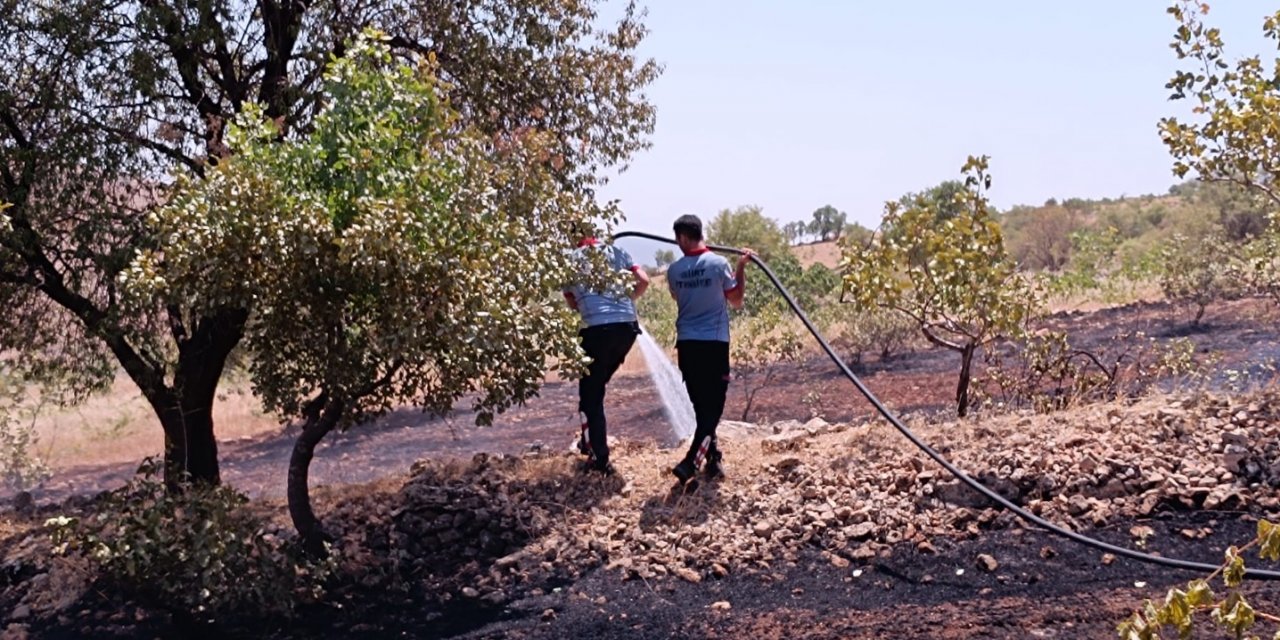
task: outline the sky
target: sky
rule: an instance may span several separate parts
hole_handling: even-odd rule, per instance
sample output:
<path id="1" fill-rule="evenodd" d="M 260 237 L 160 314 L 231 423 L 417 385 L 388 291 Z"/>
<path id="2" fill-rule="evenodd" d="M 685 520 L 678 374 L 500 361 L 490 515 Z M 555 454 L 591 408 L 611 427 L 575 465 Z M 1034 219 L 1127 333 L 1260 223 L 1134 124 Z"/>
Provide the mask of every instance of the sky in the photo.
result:
<path id="1" fill-rule="evenodd" d="M 1071 197 L 1094 198 L 1163 193 L 1176 181 L 1155 126 L 1162 116 L 1187 114 L 1185 103 L 1170 103 L 1165 85 L 1179 64 L 1169 46 L 1175 26 L 1164 0 L 970 0 L 649 0 L 647 24 L 651 32 L 640 52 L 664 64 L 665 72 L 646 92 L 658 109 L 652 148 L 635 156 L 628 170 L 612 178 L 599 195 L 619 201 L 628 219 L 621 228 L 669 234 L 672 219 L 687 212 L 707 219 L 722 209 L 755 204 L 781 222 L 809 218 L 815 209 L 830 203 L 864 226 L 877 227 L 884 201 L 958 177 L 968 155 L 990 155 L 994 182 L 990 197 L 999 209 Z M 1222 29 L 1230 57 L 1275 53 L 1261 34 L 1263 16 L 1278 5 L 1260 0 L 1220 0 L 1214 3 L 1207 22 Z M 658 247 L 642 245 L 645 260 Z"/>

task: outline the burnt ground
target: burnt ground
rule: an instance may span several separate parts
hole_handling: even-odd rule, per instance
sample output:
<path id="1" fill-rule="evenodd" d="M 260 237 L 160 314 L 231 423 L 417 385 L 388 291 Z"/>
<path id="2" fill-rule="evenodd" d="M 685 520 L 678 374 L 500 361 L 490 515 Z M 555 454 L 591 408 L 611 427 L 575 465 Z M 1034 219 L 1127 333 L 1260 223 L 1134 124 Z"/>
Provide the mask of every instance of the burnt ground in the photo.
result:
<path id="1" fill-rule="evenodd" d="M 496 608 L 465 600 L 442 610 L 391 594 L 365 593 L 366 600 L 344 610 L 313 606 L 291 622 L 235 621 L 208 633 L 208 637 L 289 639 L 318 637 L 503 639 L 748 638 L 755 640 L 862 638 L 1014 639 L 1029 638 L 1116 638 L 1116 626 L 1147 600 L 1205 574 L 1119 559 L 1108 563 L 1101 552 L 1017 526 L 985 532 L 972 540 L 933 539 L 937 553 L 921 553 L 908 543 L 870 561 L 838 569 L 814 552 L 803 555 L 794 566 L 777 566 L 771 573 L 729 576 L 694 584 L 678 580 L 625 580 L 616 572 L 596 567 L 575 581 L 562 580 L 544 585 L 546 591 Z M 1128 527 L 1139 523 L 1155 529 L 1146 550 L 1165 556 L 1215 562 L 1228 546 L 1252 538 L 1257 517 L 1244 513 L 1202 512 L 1165 512 L 1146 519 L 1120 522 L 1088 533 L 1116 545 L 1133 546 Z M 197 637 L 174 628 L 165 615 L 148 614 L 133 625 L 134 611 L 101 591 L 91 593 L 56 621 L 36 622 L 28 630 L 32 638 L 116 637 Z M 1265 612 L 1280 612 L 1280 583 L 1251 582 L 1243 589 L 1253 607 Z M 1221 638 L 1206 614 L 1200 614 L 1200 638 Z M 1193 540 L 1179 533 L 1183 528 L 1212 528 L 1208 537 Z M 993 572 L 982 569 L 976 561 L 979 554 L 990 554 L 999 563 Z M 1278 627 L 1262 620 L 1254 631 L 1268 638 Z"/>
<path id="2" fill-rule="evenodd" d="M 441 630 L 442 637 L 483 638 L 747 638 L 755 640 L 794 638 L 1115 638 L 1115 627 L 1147 599 L 1204 574 L 1119 559 L 1105 565 L 1102 553 L 1040 531 L 1016 527 L 987 533 L 970 541 L 935 540 L 936 554 L 919 553 L 912 545 L 900 545 L 887 557 L 841 569 L 816 556 L 769 576 L 734 577 L 696 584 L 668 580 L 656 585 L 637 580 L 621 582 L 616 575 L 597 570 L 562 593 L 522 603 L 504 613 L 458 618 Z M 1167 556 L 1215 562 L 1228 546 L 1253 537 L 1257 519 L 1240 513 L 1164 513 L 1156 518 L 1122 522 L 1090 533 L 1110 543 L 1132 547 L 1128 527 L 1142 523 L 1156 530 L 1147 550 Z M 1245 588 L 1251 604 L 1263 612 L 1280 610 L 1280 584 L 1257 582 Z M 1192 540 L 1178 533 L 1184 528 L 1212 527 L 1213 533 L 1201 540 Z M 985 572 L 975 561 L 979 554 L 989 554 L 999 562 L 995 571 Z M 393 629 L 409 637 L 423 637 L 420 629 Z M 729 602 L 728 611 L 712 607 L 716 602 Z M 545 609 L 556 609 L 553 619 L 544 620 Z M 1219 637 L 1209 632 L 1197 637 Z"/>
<path id="3" fill-rule="evenodd" d="M 1202 574 L 1158 567 L 1121 559 L 1107 566 L 1098 552 L 1038 531 L 1015 528 L 986 531 L 974 540 L 933 540 L 938 554 L 923 554 L 907 545 L 866 564 L 837 569 L 814 552 L 794 566 L 774 566 L 772 576 L 733 575 L 696 584 L 670 579 L 655 583 L 595 568 L 576 580 L 546 585 L 546 593 L 495 609 L 464 602 L 442 612 L 374 593 L 355 619 L 350 612 L 318 608 L 286 626 L 234 626 L 221 632 L 226 637 L 684 638 L 750 636 L 754 638 L 1028 638 L 1113 638 L 1116 625 L 1145 599 Z M 312 474 L 314 485 L 360 483 L 403 472 L 418 458 L 467 456 L 476 451 L 517 452 L 536 442 L 559 449 L 576 434 L 576 386 L 559 382 L 546 385 L 540 398 L 499 417 L 494 427 L 474 428 L 465 412 L 446 422 L 402 410 L 374 424 L 331 437 L 318 451 Z M 1102 347 L 1117 334 L 1139 332 L 1158 339 L 1188 338 L 1201 354 L 1220 354 L 1222 367 L 1263 371 L 1280 356 L 1280 332 L 1260 302 L 1244 301 L 1212 307 L 1202 328 L 1188 328 L 1184 311 L 1160 303 L 1086 314 L 1060 314 L 1049 323 L 1068 330 L 1085 348 Z M 1165 512 L 1150 520 L 1119 521 L 1095 533 L 1106 541 L 1130 547 L 1129 526 L 1141 522 L 1157 529 L 1149 548 L 1163 555 L 1217 562 L 1226 546 L 1251 539 L 1258 514 Z M 923 350 L 861 365 L 857 371 L 887 405 L 902 413 L 946 412 L 954 387 L 955 358 L 950 352 Z M 824 415 L 833 423 L 871 418 L 866 404 L 824 358 L 814 357 L 785 367 L 772 386 L 759 396 L 752 420 L 808 419 L 810 413 L 799 398 L 817 391 Z M 225 481 L 257 497 L 280 498 L 293 434 L 286 432 L 222 446 Z M 670 438 L 658 399 L 645 376 L 617 378 L 609 390 L 610 435 L 629 440 L 665 441 Z M 63 470 L 35 498 L 44 504 L 122 484 L 133 472 L 132 465 Z M 100 593 L 88 597 L 66 620 L 31 628 L 32 637 L 82 637 L 110 632 L 113 600 Z M 1250 587 L 1251 601 L 1262 610 L 1280 613 L 1280 588 L 1261 583 Z M 129 637 L 167 637 L 174 632 L 161 619 L 134 626 Z M 740 418 L 743 396 L 732 389 L 725 419 Z M 1179 534 L 1180 529 L 1206 526 L 1214 530 L 1205 540 L 1191 540 Z M 1000 567 L 988 574 L 974 563 L 981 552 L 997 558 Z M 710 607 L 728 601 L 729 610 Z"/>

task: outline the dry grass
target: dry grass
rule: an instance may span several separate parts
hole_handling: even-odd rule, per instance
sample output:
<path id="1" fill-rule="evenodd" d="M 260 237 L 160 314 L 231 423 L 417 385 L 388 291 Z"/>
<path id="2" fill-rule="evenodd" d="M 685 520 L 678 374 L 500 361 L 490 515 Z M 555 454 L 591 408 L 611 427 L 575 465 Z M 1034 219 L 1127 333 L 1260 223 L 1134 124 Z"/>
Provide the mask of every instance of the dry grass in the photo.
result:
<path id="1" fill-rule="evenodd" d="M 1051 298 L 1047 303 L 1047 309 L 1050 313 L 1067 312 L 1078 312 L 1089 313 L 1139 303 L 1151 303 L 1164 301 L 1165 298 L 1158 284 L 1152 281 L 1134 285 L 1130 291 L 1115 295 L 1108 295 L 1098 291 L 1091 291 L 1076 295 Z"/>
<path id="2" fill-rule="evenodd" d="M 807 268 L 814 264 L 821 264 L 834 270 L 838 265 L 841 258 L 841 249 L 837 241 L 828 241 L 792 247 L 792 252 L 803 266 Z"/>
<path id="3" fill-rule="evenodd" d="M 39 454 L 54 468 L 63 468 L 75 466 L 135 462 L 144 456 L 161 454 L 163 450 L 163 437 L 160 425 L 151 408 L 135 385 L 127 377 L 120 375 L 109 389 L 79 405 L 63 409 L 47 408 L 41 411 L 35 421 Z M 223 442 L 255 436 L 279 429 L 279 420 L 263 412 L 259 403 L 244 382 L 226 382 L 215 401 L 214 420 L 217 437 Z"/>

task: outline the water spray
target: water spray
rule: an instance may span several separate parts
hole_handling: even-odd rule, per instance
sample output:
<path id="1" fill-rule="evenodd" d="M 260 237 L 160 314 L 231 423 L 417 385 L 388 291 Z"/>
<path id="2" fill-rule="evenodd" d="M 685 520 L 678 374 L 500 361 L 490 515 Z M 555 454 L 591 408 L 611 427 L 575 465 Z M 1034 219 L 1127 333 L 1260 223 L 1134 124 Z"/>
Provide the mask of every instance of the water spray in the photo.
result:
<path id="1" fill-rule="evenodd" d="M 1069 540 L 1129 559 L 1175 568 L 1207 573 L 1216 572 L 1221 566 L 1199 562 L 1158 556 L 1115 545 L 1069 530 L 1027 511 L 966 474 L 921 439 L 879 400 L 834 350 L 803 311 L 789 292 L 764 261 L 753 255 L 747 258 L 760 269 L 782 296 L 788 305 L 843 375 L 853 384 L 881 416 L 913 444 L 952 475 L 997 505 L 1008 510 L 1021 519 Z M 673 239 L 643 232 L 625 231 L 613 235 L 614 239 L 635 237 L 676 245 Z M 1246 568 L 1244 577 L 1249 579 L 1280 580 L 1280 571 Z M 711 250 L 724 253 L 743 255 L 740 249 L 708 245 Z"/>
<path id="2" fill-rule="evenodd" d="M 642 326 L 641 333 L 637 338 L 652 381 L 657 388 L 664 407 L 664 412 L 677 442 L 693 437 L 696 424 L 696 415 L 683 384 L 682 377 L 663 349 Z"/>

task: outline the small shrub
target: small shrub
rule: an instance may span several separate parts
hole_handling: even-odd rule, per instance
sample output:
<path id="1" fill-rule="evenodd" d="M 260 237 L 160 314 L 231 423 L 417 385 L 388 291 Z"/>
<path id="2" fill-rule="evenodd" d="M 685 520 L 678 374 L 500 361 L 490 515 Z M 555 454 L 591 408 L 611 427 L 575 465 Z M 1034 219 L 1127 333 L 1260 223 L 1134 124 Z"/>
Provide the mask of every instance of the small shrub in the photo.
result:
<path id="1" fill-rule="evenodd" d="M 813 390 L 806 393 L 802 398 L 802 402 L 808 410 L 810 419 L 824 419 L 826 416 L 822 395 L 819 391 Z"/>
<path id="2" fill-rule="evenodd" d="M 860 364 L 866 355 L 875 354 L 882 360 L 888 360 L 916 343 L 919 337 L 919 328 L 910 317 L 896 312 L 882 309 L 872 309 L 861 312 L 849 312 L 846 306 L 844 316 L 829 323 L 832 334 L 832 344 L 847 355 L 854 365 Z"/>
<path id="3" fill-rule="evenodd" d="M 36 440 L 33 428 L 14 419 L 0 407 L 0 486 L 9 491 L 24 491 L 29 490 L 43 483 L 51 474 L 49 467 L 37 454 L 35 450 Z"/>
<path id="4" fill-rule="evenodd" d="M 918 338 L 918 327 L 910 317 L 899 313 L 878 309 L 860 315 L 857 320 L 856 334 L 863 345 L 870 351 L 877 354 L 881 360 L 888 360 L 900 353 Z"/>
<path id="5" fill-rule="evenodd" d="M 743 391 L 745 402 L 740 419 L 745 421 L 749 419 L 757 394 L 763 389 L 771 385 L 779 372 L 781 363 L 798 361 L 803 352 L 803 346 L 799 335 L 787 321 L 790 316 L 785 316 L 778 309 L 764 309 L 754 315 L 738 315 L 733 331 L 732 358 L 735 375 L 735 384 Z"/>
<path id="6" fill-rule="evenodd" d="M 1028 407 L 1039 413 L 1047 413 L 1083 403 L 1107 401 L 1140 395 L 1160 381 L 1201 382 L 1215 357 L 1196 358 L 1196 345 L 1186 337 L 1162 343 L 1139 332 L 1119 334 L 1100 348 L 1089 350 L 1073 345 L 1066 333 L 1054 331 L 1038 331 L 1004 349 L 990 349 L 984 355 L 987 365 L 978 385 L 984 398 L 1010 408 Z"/>
<path id="7" fill-rule="evenodd" d="M 1220 233 L 1212 233 L 1205 237 L 1193 239 L 1177 234 L 1161 251 L 1161 268 L 1159 282 L 1164 295 L 1171 301 L 1192 304 L 1196 311 L 1192 324 L 1198 326 L 1208 305 L 1219 300 L 1238 298 L 1245 295 L 1246 269 L 1239 258 L 1240 247 L 1227 243 Z"/>
<path id="8" fill-rule="evenodd" d="M 171 611 L 181 618 L 203 625 L 231 613 L 254 615 L 287 615 L 298 603 L 319 597 L 336 559 L 314 562 L 304 559 L 301 552 L 267 531 L 265 522 L 245 508 L 248 498 L 228 487 L 195 485 L 181 493 L 167 491 L 157 475 L 162 472 L 162 463 L 150 458 L 141 466 L 138 476 L 120 490 L 109 493 L 93 515 L 83 518 L 57 517 L 46 522 L 59 555 L 81 555 L 92 561 L 107 582 L 147 605 Z"/>
<path id="9" fill-rule="evenodd" d="M 666 283 L 656 283 L 650 289 L 647 294 L 640 297 L 636 302 L 636 309 L 639 320 L 645 331 L 649 333 L 657 343 L 665 349 L 672 349 L 676 340 L 675 323 L 678 311 L 675 300 L 665 291 Z"/>
<path id="10" fill-rule="evenodd" d="M 50 471 L 48 466 L 39 456 L 36 450 L 37 441 L 33 423 L 22 419 L 32 417 L 36 411 L 22 403 L 24 393 L 22 386 L 16 379 L 0 371 L 0 487 L 9 491 L 22 491 L 29 490 L 39 485 L 49 477 Z"/>

